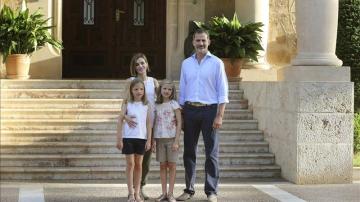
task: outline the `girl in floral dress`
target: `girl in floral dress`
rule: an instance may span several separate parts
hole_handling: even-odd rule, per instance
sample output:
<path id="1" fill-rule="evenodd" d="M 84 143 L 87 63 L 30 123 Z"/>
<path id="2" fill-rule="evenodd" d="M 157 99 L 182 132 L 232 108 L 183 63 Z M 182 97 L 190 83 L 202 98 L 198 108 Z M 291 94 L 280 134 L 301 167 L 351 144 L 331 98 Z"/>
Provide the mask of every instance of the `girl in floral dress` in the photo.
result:
<path id="1" fill-rule="evenodd" d="M 153 150 L 156 151 L 156 160 L 160 162 L 160 174 L 162 189 L 162 195 L 157 198 L 156 201 L 162 201 L 167 199 L 170 202 L 176 202 L 176 201 L 173 195 L 174 186 L 176 175 L 176 164 L 178 157 L 179 146 L 179 142 L 181 131 L 181 110 L 179 105 L 176 100 L 176 91 L 174 83 L 165 79 L 160 85 L 157 97 L 155 108 L 155 114 L 154 137 L 155 141 L 153 144 Z M 169 169 L 169 189 L 167 192 L 167 172 Z"/>

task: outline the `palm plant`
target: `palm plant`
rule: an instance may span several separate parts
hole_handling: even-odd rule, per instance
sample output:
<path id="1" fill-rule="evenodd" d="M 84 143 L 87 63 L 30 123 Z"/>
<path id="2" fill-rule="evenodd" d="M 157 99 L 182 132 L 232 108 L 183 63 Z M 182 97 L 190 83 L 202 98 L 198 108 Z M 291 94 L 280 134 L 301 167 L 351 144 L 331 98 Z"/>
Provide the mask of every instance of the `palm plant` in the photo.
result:
<path id="1" fill-rule="evenodd" d="M 263 50 L 261 43 L 261 39 L 260 32 L 262 32 L 261 27 L 264 25 L 260 22 L 246 24 L 242 25 L 239 21 L 236 12 L 231 20 L 230 20 L 224 16 L 220 17 L 216 16 L 211 18 L 211 20 L 207 24 L 200 22 L 195 21 L 195 22 L 199 28 L 202 28 L 208 31 L 210 36 L 211 42 L 209 49 L 213 54 L 221 58 L 247 58 L 258 62 L 257 57 L 259 55 L 259 51 Z"/>
<path id="2" fill-rule="evenodd" d="M 47 23 L 50 18 L 45 19 L 43 14 L 41 14 L 37 11 L 31 15 L 28 8 L 23 11 L 19 10 L 12 10 L 9 6 L 4 6 L 0 12 L 0 52 L 3 56 L 3 62 L 5 62 L 8 56 L 12 54 L 27 54 L 29 55 L 47 44 L 47 43 L 58 49 L 62 49 L 62 45 L 61 42 L 53 38 L 50 34 L 48 30 L 54 26 L 48 26 Z"/>

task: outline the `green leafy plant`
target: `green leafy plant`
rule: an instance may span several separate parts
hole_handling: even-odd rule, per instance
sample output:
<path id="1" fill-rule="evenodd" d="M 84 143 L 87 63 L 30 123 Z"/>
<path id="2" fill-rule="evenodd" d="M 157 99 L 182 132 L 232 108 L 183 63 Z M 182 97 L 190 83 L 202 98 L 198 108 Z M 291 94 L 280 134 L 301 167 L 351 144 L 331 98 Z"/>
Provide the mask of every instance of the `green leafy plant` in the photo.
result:
<path id="1" fill-rule="evenodd" d="M 262 32 L 261 27 L 264 25 L 260 22 L 246 24 L 242 25 L 238 19 L 236 12 L 231 20 L 230 20 L 224 16 L 220 17 L 216 16 L 211 18 L 207 24 L 200 22 L 195 21 L 196 25 L 200 28 L 202 28 L 208 31 L 210 36 L 211 43 L 209 49 L 213 54 L 219 57 L 226 58 L 247 58 L 256 61 L 259 54 L 259 51 L 263 50 L 261 43 L 261 38 L 260 33 Z"/>
<path id="2" fill-rule="evenodd" d="M 5 62 L 8 55 L 15 54 L 30 54 L 44 46 L 47 43 L 58 49 L 62 49 L 62 43 L 52 37 L 48 30 L 54 26 L 48 26 L 47 23 L 50 18 L 44 18 L 44 16 L 37 11 L 31 15 L 29 12 L 29 8 L 23 11 L 19 10 L 12 10 L 9 6 L 4 6 L 0 12 L 0 52 L 3 56 L 3 61 Z"/>
<path id="3" fill-rule="evenodd" d="M 343 66 L 349 66 L 353 69 L 360 69 L 360 19 L 360 0 L 339 0 L 339 12 L 338 25 L 337 40 L 336 53 L 339 58 L 343 61 Z"/>
<path id="4" fill-rule="evenodd" d="M 351 70 L 351 79 L 354 83 L 355 98 L 354 99 L 354 110 L 360 112 L 360 20 L 360 0 L 340 0 L 339 3 L 338 31 L 337 34 L 336 54 L 343 62 L 343 66 L 350 66 Z"/>
<path id="5" fill-rule="evenodd" d="M 360 151 L 360 113 L 355 113 L 354 118 L 354 151 L 355 153 L 359 153 Z"/>

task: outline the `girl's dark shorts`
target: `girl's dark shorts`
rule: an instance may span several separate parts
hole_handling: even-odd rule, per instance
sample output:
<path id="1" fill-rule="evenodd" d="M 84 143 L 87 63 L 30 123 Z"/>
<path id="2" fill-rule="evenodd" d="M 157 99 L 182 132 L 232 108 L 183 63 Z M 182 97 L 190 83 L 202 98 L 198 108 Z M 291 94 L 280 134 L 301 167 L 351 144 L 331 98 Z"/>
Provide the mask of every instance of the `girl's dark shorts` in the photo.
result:
<path id="1" fill-rule="evenodd" d="M 123 145 L 122 154 L 133 154 L 144 155 L 145 151 L 145 147 L 146 141 L 145 139 L 131 138 L 124 138 L 123 141 Z"/>

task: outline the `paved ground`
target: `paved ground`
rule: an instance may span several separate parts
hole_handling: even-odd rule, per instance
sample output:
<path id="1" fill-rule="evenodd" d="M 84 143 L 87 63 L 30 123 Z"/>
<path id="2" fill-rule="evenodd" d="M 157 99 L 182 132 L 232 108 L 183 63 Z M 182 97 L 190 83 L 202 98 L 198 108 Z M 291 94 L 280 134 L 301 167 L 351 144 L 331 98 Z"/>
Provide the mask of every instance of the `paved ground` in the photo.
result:
<path id="1" fill-rule="evenodd" d="M 237 182 L 224 182 L 220 184 L 218 202 L 238 202 L 242 201 L 255 202 L 267 202 L 284 201 L 299 202 L 303 201 L 330 202 L 360 202 L 360 181 L 357 181 L 352 184 L 316 185 L 295 185 L 284 181 L 268 182 L 261 182 L 257 181 L 247 182 Z M 1 182 L 0 186 L 1 190 L 1 202 L 71 202 L 117 202 L 126 201 L 127 191 L 126 184 L 106 183 L 105 184 L 84 182 L 70 183 L 31 183 L 9 182 Z M 145 191 L 152 197 L 156 197 L 160 194 L 161 188 L 159 184 L 153 182 L 147 185 Z M 203 185 L 197 184 L 197 191 L 192 201 L 206 201 L 206 197 L 203 191 Z M 183 184 L 176 184 L 175 195 L 182 194 Z"/>

